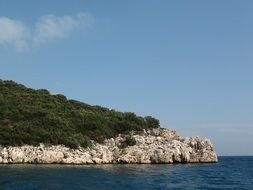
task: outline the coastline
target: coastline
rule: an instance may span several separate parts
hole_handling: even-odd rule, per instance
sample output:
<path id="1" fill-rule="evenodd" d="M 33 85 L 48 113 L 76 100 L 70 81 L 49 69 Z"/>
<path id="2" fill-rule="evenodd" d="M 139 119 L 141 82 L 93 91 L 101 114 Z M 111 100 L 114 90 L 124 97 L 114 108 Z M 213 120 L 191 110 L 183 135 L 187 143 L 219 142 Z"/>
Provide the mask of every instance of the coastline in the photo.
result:
<path id="1" fill-rule="evenodd" d="M 92 146 L 85 148 L 80 147 L 77 149 L 72 149 L 62 145 L 46 145 L 41 143 L 40 145 L 36 146 L 29 145 L 17 146 L 0 147 L 0 164 L 70 164 L 74 165 L 95 164 L 163 164 L 186 163 L 216 163 L 218 160 L 214 147 L 209 139 L 198 137 L 188 137 L 184 138 L 176 134 L 176 132 L 168 129 L 161 129 L 144 130 L 142 133 L 135 133 L 133 132 L 128 135 L 120 135 L 115 138 L 105 140 L 103 144 L 92 142 Z M 133 140 L 128 142 L 127 139 Z"/>

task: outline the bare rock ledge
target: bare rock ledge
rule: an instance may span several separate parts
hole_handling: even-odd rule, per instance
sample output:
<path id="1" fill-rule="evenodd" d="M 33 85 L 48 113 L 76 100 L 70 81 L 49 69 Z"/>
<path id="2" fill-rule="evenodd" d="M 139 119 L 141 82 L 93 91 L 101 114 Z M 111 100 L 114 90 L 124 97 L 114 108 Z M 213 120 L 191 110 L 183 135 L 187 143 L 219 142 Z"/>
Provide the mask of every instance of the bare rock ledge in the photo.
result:
<path id="1" fill-rule="evenodd" d="M 103 144 L 100 144 L 93 142 L 92 146 L 85 148 L 79 147 L 79 149 L 71 149 L 62 145 L 56 145 L 58 146 L 40 144 L 39 146 L 33 146 L 27 145 L 16 147 L 8 146 L 10 147 L 0 147 L 0 164 L 21 164 L 25 163 L 34 164 L 119 164 L 123 163 L 130 164 L 143 164 L 158 163 L 156 164 L 165 163 L 199 163 L 218 162 L 217 157 L 213 145 L 209 139 L 197 137 L 183 138 L 175 133 L 175 132 L 168 129 L 154 129 L 145 131 L 141 133 L 132 133 L 127 137 L 135 140 L 135 145 L 123 147 L 122 145 L 125 141 L 127 136 L 119 135 L 118 137 L 105 140 Z"/>

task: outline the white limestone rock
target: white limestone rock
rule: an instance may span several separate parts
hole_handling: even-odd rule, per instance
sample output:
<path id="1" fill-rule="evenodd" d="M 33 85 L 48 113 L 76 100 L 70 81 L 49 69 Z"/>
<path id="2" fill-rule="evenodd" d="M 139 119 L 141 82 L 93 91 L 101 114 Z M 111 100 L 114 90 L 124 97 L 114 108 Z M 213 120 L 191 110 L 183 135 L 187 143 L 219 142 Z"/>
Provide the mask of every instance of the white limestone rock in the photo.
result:
<path id="1" fill-rule="evenodd" d="M 198 137 L 183 138 L 175 133 L 176 132 L 168 129 L 154 129 L 150 130 L 145 130 L 140 134 L 130 133 L 130 135 L 137 143 L 133 146 L 123 147 L 122 144 L 127 136 L 119 135 L 118 137 L 105 140 L 103 144 L 99 144 L 94 142 L 92 146 L 87 148 L 71 149 L 62 145 L 52 146 L 54 145 L 48 146 L 41 144 L 38 146 L 32 146 L 26 145 L 19 147 L 0 147 L 0 163 L 27 163 L 50 164 L 101 164 L 124 163 L 132 164 L 135 163 L 147 164 L 152 163 L 188 163 L 211 162 L 217 162 L 217 156 L 215 152 L 214 147 L 209 139 Z"/>

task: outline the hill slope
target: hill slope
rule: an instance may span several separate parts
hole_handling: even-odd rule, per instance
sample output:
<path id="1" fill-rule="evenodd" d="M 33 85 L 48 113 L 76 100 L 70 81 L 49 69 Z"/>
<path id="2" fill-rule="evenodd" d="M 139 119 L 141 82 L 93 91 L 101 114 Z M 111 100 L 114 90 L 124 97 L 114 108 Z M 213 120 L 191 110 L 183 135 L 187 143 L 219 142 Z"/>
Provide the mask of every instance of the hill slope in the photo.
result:
<path id="1" fill-rule="evenodd" d="M 63 144 L 69 147 L 76 148 L 79 146 L 85 147 L 89 145 L 91 140 L 101 142 L 105 139 L 117 136 L 120 133 L 127 133 L 132 130 L 139 131 L 143 129 L 154 128 L 159 128 L 159 121 L 151 116 L 145 117 L 141 117 L 137 116 L 133 113 L 127 112 L 125 113 L 119 112 L 98 106 L 93 106 L 74 100 L 68 100 L 64 95 L 51 95 L 46 89 L 35 90 L 16 83 L 12 81 L 6 81 L 0 80 L 0 145 L 21 145 L 25 144 L 34 145 L 41 143 L 57 145 L 58 144 Z"/>

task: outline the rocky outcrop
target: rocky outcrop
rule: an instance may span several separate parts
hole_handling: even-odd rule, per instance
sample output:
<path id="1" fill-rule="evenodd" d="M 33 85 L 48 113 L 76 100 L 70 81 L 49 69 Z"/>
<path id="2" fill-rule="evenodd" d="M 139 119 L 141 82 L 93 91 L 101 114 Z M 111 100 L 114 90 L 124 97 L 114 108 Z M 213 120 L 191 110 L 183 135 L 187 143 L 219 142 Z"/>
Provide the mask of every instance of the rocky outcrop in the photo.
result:
<path id="1" fill-rule="evenodd" d="M 15 163 L 58 164 L 108 164 L 125 163 L 129 164 L 136 163 L 144 164 L 155 163 L 188 163 L 217 162 L 217 156 L 214 150 L 214 147 L 209 139 L 197 137 L 183 138 L 177 135 L 175 132 L 168 129 L 153 129 L 145 131 L 141 133 L 132 133 L 128 135 L 119 135 L 118 137 L 105 140 L 103 144 L 100 144 L 93 142 L 91 146 L 87 148 L 71 149 L 62 145 L 53 146 L 53 145 L 48 146 L 41 144 L 38 146 L 34 146 L 26 145 L 18 147 L 0 147 L 0 164 Z M 131 139 L 131 146 L 128 146 L 126 139 Z"/>

